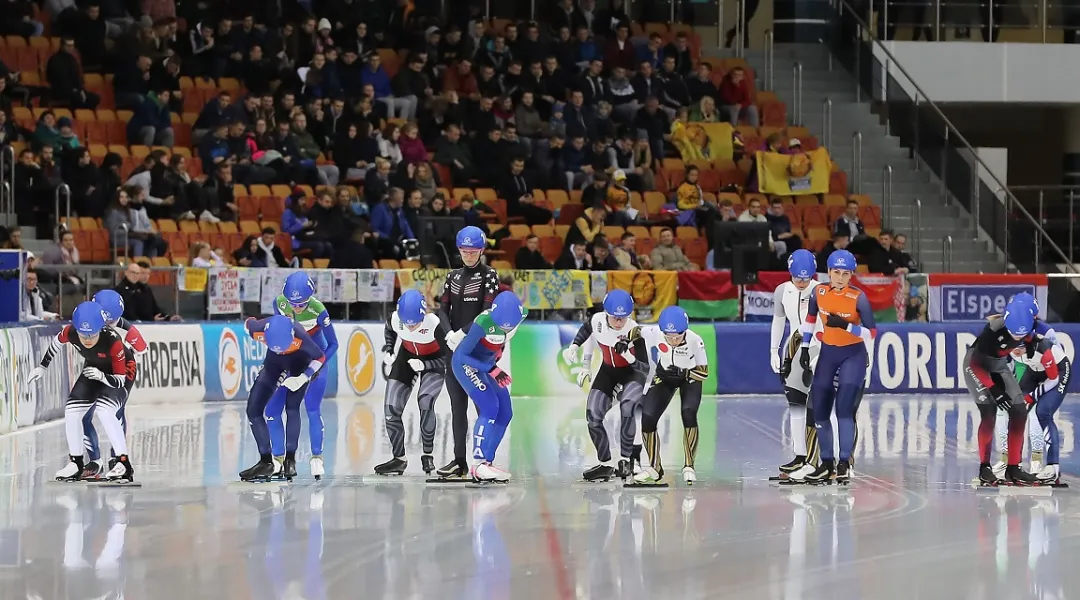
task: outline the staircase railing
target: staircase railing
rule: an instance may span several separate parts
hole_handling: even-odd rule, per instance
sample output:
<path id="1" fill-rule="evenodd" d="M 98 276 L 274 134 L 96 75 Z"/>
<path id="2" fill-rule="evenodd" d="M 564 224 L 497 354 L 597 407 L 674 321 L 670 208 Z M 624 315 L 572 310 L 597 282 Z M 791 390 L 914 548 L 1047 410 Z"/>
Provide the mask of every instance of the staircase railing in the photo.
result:
<path id="1" fill-rule="evenodd" d="M 855 10 L 849 0 L 838 0 L 830 5 L 834 8 L 830 45 L 833 54 L 858 80 L 857 99 L 868 97 L 889 123 L 891 133 L 900 137 L 902 145 L 908 148 L 917 171 L 921 162 L 937 174 L 945 186 L 944 195 L 958 200 L 972 215 L 972 239 L 978 240 L 980 228 L 1005 255 L 1003 271 L 1008 271 L 1011 263 L 1024 271 L 1033 269 L 1028 257 L 1035 252 L 1036 240 L 1044 246 L 1046 259 L 1068 263 L 1069 272 L 1080 273 L 1039 222 L 979 156 L 970 143 L 904 68 L 902 64 L 876 36 L 868 25 L 872 3 L 861 3 L 863 13 Z M 993 193 L 995 189 L 1002 189 L 1002 199 Z"/>

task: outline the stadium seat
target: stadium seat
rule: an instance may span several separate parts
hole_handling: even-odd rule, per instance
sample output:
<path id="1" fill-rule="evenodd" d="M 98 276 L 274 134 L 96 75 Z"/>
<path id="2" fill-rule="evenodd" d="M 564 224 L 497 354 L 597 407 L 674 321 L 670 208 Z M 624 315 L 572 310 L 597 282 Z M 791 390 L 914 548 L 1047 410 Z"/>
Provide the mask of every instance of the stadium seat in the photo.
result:
<path id="1" fill-rule="evenodd" d="M 383 269 L 400 269 L 400 264 L 397 260 L 393 259 L 379 259 L 378 262 L 378 268 Z"/>
<path id="2" fill-rule="evenodd" d="M 539 237 L 545 237 L 552 236 L 556 235 L 554 227 L 551 225 L 534 225 L 531 232 Z"/>
<path id="3" fill-rule="evenodd" d="M 516 238 L 524 238 L 532 233 L 529 226 L 521 224 L 511 224 L 509 226 L 510 236 Z"/>
<path id="4" fill-rule="evenodd" d="M 564 239 L 559 237 L 545 237 L 540 239 L 539 250 L 546 260 L 553 263 L 559 259 L 563 253 L 564 243 Z"/>

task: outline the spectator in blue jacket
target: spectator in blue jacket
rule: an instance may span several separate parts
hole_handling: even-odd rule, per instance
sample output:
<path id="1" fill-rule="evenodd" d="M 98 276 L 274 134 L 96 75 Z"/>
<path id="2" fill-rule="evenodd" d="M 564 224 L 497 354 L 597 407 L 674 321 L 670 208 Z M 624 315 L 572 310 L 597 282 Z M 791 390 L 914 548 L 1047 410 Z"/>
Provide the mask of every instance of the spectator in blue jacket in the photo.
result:
<path id="1" fill-rule="evenodd" d="M 400 118 L 410 119 L 415 116 L 409 114 L 412 104 L 408 98 L 394 98 L 389 76 L 381 66 L 381 58 L 377 53 L 373 53 L 368 60 L 368 67 L 361 71 L 361 81 L 363 85 L 372 85 L 376 100 L 386 105 L 389 119 Z"/>
<path id="2" fill-rule="evenodd" d="M 194 123 L 192 130 L 193 141 L 197 142 L 219 124 L 231 119 L 233 112 L 231 105 L 232 97 L 230 92 L 222 90 L 216 98 L 207 102 Z"/>
<path id="3" fill-rule="evenodd" d="M 213 165 L 227 160 L 230 155 L 228 137 L 228 131 L 229 123 L 223 120 L 215 125 L 212 133 L 208 135 L 204 135 L 198 144 L 198 153 L 204 167 L 208 169 Z"/>
<path id="4" fill-rule="evenodd" d="M 157 90 L 149 93 L 144 101 L 136 106 L 132 116 L 126 127 L 128 143 L 132 145 L 156 146 L 174 147 L 174 132 L 171 122 L 171 112 L 169 107 L 170 91 L 166 90 Z"/>
<path id="5" fill-rule="evenodd" d="M 286 207 L 282 215 L 281 227 L 283 232 L 291 234 L 293 254 L 303 254 L 312 259 L 333 257 L 333 248 L 329 242 L 320 238 L 315 231 L 318 222 L 307 219 L 307 207 L 306 200 L 301 193 L 295 193 L 286 199 Z"/>
<path id="6" fill-rule="evenodd" d="M 379 203 L 372 207 L 371 216 L 372 236 L 380 258 L 388 258 L 399 259 L 404 257 L 404 240 L 415 238 L 406 218 L 403 208 L 404 202 L 404 191 L 400 188 L 391 188 L 386 201 Z"/>

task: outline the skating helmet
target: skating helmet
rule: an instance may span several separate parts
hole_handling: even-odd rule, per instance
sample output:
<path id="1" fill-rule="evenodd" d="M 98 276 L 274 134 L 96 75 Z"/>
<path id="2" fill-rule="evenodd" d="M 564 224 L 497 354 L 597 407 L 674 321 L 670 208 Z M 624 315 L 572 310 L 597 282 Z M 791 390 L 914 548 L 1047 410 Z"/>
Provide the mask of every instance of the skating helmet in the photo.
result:
<path id="1" fill-rule="evenodd" d="M 484 250 L 486 243 L 486 239 L 482 230 L 474 226 L 467 226 L 460 230 L 456 236 L 456 244 L 457 248 L 461 249 Z"/>
<path id="2" fill-rule="evenodd" d="M 603 309 L 607 315 L 617 318 L 628 318 L 633 314 L 634 308 L 634 302 L 632 297 L 627 291 L 615 289 L 609 292 L 605 295 L 603 302 Z"/>
<path id="3" fill-rule="evenodd" d="M 816 272 L 816 260 L 813 254 L 809 250 L 803 249 L 799 249 L 792 253 L 787 260 L 788 270 L 792 278 L 805 279 L 810 279 L 814 277 Z"/>
<path id="4" fill-rule="evenodd" d="M 1025 304 L 1031 307 L 1034 316 L 1038 318 L 1039 309 L 1037 301 L 1030 293 L 1022 292 L 1017 294 L 1010 300 L 1010 304 L 1015 303 L 1018 305 Z"/>
<path id="5" fill-rule="evenodd" d="M 1019 302 L 1014 298 L 1006 307 L 1004 318 L 1005 326 L 1009 333 L 1015 337 L 1021 337 L 1029 335 L 1033 330 L 1035 314 L 1032 304 L 1021 298 Z"/>
<path id="6" fill-rule="evenodd" d="M 282 293 L 290 304 L 297 306 L 303 306 L 308 303 L 315 292 L 315 284 L 305 271 L 299 271 L 288 276 L 283 287 Z"/>
<path id="7" fill-rule="evenodd" d="M 123 315 L 125 308 L 124 300 L 118 292 L 110 289 L 106 289 L 98 292 L 93 296 L 93 301 L 101 305 L 105 314 L 105 318 L 107 322 L 112 323 L 119 320 Z"/>
<path id="8" fill-rule="evenodd" d="M 688 316 L 684 309 L 677 306 L 669 306 L 660 313 L 658 321 L 658 326 L 663 334 L 679 334 L 685 332 L 689 326 Z"/>
<path id="9" fill-rule="evenodd" d="M 397 311 L 398 317 L 402 324 L 409 326 L 415 326 L 423 321 L 427 313 L 427 305 L 423 293 L 415 289 L 409 289 L 402 294 L 397 304 Z"/>
<path id="10" fill-rule="evenodd" d="M 72 323 L 75 329 L 79 335 L 89 337 L 99 334 L 105 328 L 106 318 L 102 306 L 95 302 L 91 301 L 87 301 L 79 304 L 73 312 Z"/>
<path id="11" fill-rule="evenodd" d="M 292 346 L 294 339 L 294 328 L 293 321 L 288 317 L 281 315 L 275 315 L 268 318 L 264 326 L 264 340 L 270 350 L 279 354 L 284 352 Z"/>
<path id="12" fill-rule="evenodd" d="M 524 318 L 527 312 L 521 304 L 520 300 L 514 292 L 510 291 L 504 291 L 496 296 L 490 308 L 490 314 L 496 325 L 505 331 L 509 331 L 517 327 Z"/>
<path id="13" fill-rule="evenodd" d="M 846 250 L 834 250 L 829 256 L 827 262 L 827 266 L 829 270 L 836 269 L 851 271 L 856 271 L 857 262 L 853 254 Z"/>

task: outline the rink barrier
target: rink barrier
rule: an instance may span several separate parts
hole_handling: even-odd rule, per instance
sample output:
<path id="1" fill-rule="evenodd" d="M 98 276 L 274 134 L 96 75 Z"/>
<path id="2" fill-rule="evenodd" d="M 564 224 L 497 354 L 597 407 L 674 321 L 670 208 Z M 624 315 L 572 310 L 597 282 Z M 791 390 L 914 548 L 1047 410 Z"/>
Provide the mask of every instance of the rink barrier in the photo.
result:
<path id="1" fill-rule="evenodd" d="M 135 401 L 186 403 L 246 400 L 266 354 L 265 346 L 251 340 L 240 323 L 213 322 L 194 324 L 139 324 L 150 349 L 138 358 L 138 384 L 132 396 Z M 872 351 L 868 393 L 885 394 L 948 394 L 963 392 L 962 357 L 982 327 L 979 323 L 881 324 Z M 0 336 L 0 361 L 4 366 L 0 380 L 0 433 L 61 417 L 65 398 L 83 365 L 69 346 L 58 356 L 42 381 L 27 386 L 27 377 L 62 326 L 57 324 L 4 327 Z M 781 394 L 779 378 L 771 371 L 769 359 L 769 323 L 718 323 L 691 325 L 705 342 L 710 366 L 709 377 L 704 383 L 706 393 L 724 395 Z M 515 395 L 545 397 L 578 397 L 577 374 L 585 366 L 566 364 L 561 351 L 572 343 L 578 323 L 525 323 L 516 330 L 499 364 L 513 375 L 511 390 Z M 381 366 L 384 324 L 341 322 L 334 324 L 340 347 L 334 359 L 327 362 L 320 376 L 328 378 L 327 397 L 382 395 L 385 383 Z M 1054 324 L 1058 338 L 1071 358 L 1074 354 L 1074 339 L 1080 335 L 1080 324 Z M 1074 378 L 1069 391 L 1080 385 Z"/>

